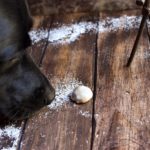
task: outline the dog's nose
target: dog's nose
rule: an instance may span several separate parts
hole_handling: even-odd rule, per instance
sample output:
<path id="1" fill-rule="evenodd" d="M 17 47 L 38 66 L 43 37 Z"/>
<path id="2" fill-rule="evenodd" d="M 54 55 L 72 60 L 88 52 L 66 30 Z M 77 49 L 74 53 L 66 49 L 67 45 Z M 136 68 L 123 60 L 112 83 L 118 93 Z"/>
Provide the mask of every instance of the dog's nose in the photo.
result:
<path id="1" fill-rule="evenodd" d="M 42 104 L 47 105 L 49 105 L 51 103 L 55 96 L 55 91 L 51 86 L 50 90 L 49 88 L 39 87 L 35 89 L 34 94 L 35 98 L 40 99 L 42 99 L 43 103 L 42 101 Z"/>
<path id="2" fill-rule="evenodd" d="M 34 92 L 34 96 L 37 98 L 40 98 L 44 96 L 46 91 L 45 92 L 45 88 L 43 87 L 39 87 L 37 88 L 36 88 Z"/>

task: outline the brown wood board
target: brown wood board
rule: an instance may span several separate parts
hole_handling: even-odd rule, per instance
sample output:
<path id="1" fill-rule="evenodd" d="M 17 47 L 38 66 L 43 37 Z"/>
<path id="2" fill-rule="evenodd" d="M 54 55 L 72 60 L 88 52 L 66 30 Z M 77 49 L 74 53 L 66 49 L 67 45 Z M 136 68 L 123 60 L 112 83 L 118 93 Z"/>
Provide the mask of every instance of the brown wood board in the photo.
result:
<path id="1" fill-rule="evenodd" d="M 40 111 L 39 114 L 29 120 L 26 127 L 25 132 L 23 136 L 22 146 L 21 150 L 31 149 L 42 150 L 44 149 L 49 150 L 53 150 L 58 149 L 56 150 L 68 149 L 75 150 L 79 149 L 82 150 L 86 150 L 90 149 L 91 140 L 92 120 L 92 111 L 93 103 L 92 101 L 84 105 L 78 105 L 71 103 L 73 102 L 68 102 L 62 106 L 58 107 L 57 109 L 53 109 L 45 108 Z M 59 45 L 53 45 L 50 43 L 48 44 L 42 66 L 43 70 L 47 76 L 52 82 L 55 87 L 59 84 L 67 84 L 67 82 L 73 82 L 72 80 L 82 81 L 86 85 L 87 85 L 93 89 L 93 78 L 94 78 L 93 74 L 95 59 L 94 61 L 95 55 L 94 56 L 95 49 L 96 35 L 97 33 L 93 31 L 89 32 L 91 33 L 87 33 L 79 37 L 79 39 L 74 42 L 69 44 Z M 81 20 L 87 20 L 91 16 L 84 17 L 82 14 L 77 17 L 75 14 L 75 21 L 73 14 L 72 17 L 66 15 L 66 20 L 67 24 L 74 22 L 78 22 Z M 53 21 L 52 27 L 56 27 L 58 19 Z"/>
<path id="2" fill-rule="evenodd" d="M 135 149 L 146 150 L 150 149 L 150 113 L 149 109 L 150 105 L 149 101 L 150 97 L 150 73 L 149 66 L 150 62 L 149 51 L 149 41 L 146 30 L 144 30 L 136 55 L 130 68 L 125 67 L 137 33 L 137 29 L 123 30 L 125 29 L 119 29 L 116 31 L 108 31 L 99 33 L 98 40 L 96 31 L 91 31 L 79 37 L 75 42 L 63 44 L 58 44 L 48 43 L 48 37 L 42 40 L 37 43 L 33 44 L 32 48 L 29 48 L 29 52 L 32 56 L 35 62 L 38 64 L 42 54 L 44 52 L 41 68 L 48 78 L 57 90 L 59 86 L 64 89 L 70 84 L 80 81 L 92 88 L 94 90 L 96 87 L 96 92 L 94 96 L 97 99 L 84 105 L 77 105 L 69 101 L 55 108 L 44 108 L 27 121 L 26 125 L 22 124 L 22 128 L 24 132 L 20 140 L 19 147 L 22 150 L 41 150 L 60 150 L 67 149 L 76 150 L 103 150 L 108 149 L 126 150 Z M 68 26 L 72 23 L 77 23 L 85 21 L 97 22 L 97 14 L 95 16 L 83 13 L 72 14 L 46 17 L 44 21 L 38 21 L 35 26 L 48 31 L 66 24 Z M 100 14 L 100 21 L 108 16 L 117 17 L 125 15 L 132 15 L 136 13 L 128 10 L 121 13 L 106 13 Z M 12 145 L 13 139 L 3 136 L 0 139 L 0 149 L 9 147 Z M 12 124 L 1 118 L 1 126 L 5 126 L 7 124 Z M 21 122 L 16 123 L 17 127 L 21 127 Z M 62 101 L 67 98 L 64 96 Z M 126 24 L 126 22 L 121 23 Z"/>
<path id="3" fill-rule="evenodd" d="M 133 45 L 137 32 L 138 31 L 134 29 L 126 30 L 120 29 L 115 32 L 114 31 L 102 33 L 99 34 L 98 43 L 98 52 L 97 85 L 96 89 L 97 89 L 95 105 L 95 118 L 96 124 L 93 145 L 93 150 L 127 150 L 140 149 L 146 150 L 150 149 L 150 119 L 149 115 L 150 99 L 150 76 L 149 63 L 150 65 L 149 56 L 149 41 L 145 30 L 143 34 L 136 54 L 131 67 L 127 68 L 125 66 Z M 101 13 L 101 18 L 106 15 Z"/>
<path id="4" fill-rule="evenodd" d="M 136 4 L 136 1 L 134 0 L 128 0 L 124 1 L 120 0 L 85 0 L 87 1 L 79 0 L 72 1 L 70 0 L 56 0 L 58 1 L 52 0 L 28 0 L 29 4 L 29 7 L 32 15 L 36 16 L 37 15 L 42 15 L 59 14 L 78 13 L 82 13 L 82 12 L 86 13 L 93 12 L 98 11 L 96 12 L 109 11 L 114 12 L 122 10 L 131 10 L 139 8 Z"/>
<path id="5" fill-rule="evenodd" d="M 47 46 L 48 40 L 47 42 L 48 38 L 48 29 L 47 31 L 47 37 L 45 37 L 37 42 L 31 38 L 32 40 L 32 46 L 28 48 L 28 51 L 34 61 L 38 66 L 39 64 L 40 63 L 42 58 L 42 54 L 43 54 Z M 51 26 L 52 18 L 52 16 L 46 17 L 43 16 L 42 18 L 40 17 L 33 18 L 33 28 L 30 30 L 35 32 L 34 35 L 36 35 L 40 34 L 40 32 L 47 29 Z M 46 34 L 46 32 L 44 33 Z"/>

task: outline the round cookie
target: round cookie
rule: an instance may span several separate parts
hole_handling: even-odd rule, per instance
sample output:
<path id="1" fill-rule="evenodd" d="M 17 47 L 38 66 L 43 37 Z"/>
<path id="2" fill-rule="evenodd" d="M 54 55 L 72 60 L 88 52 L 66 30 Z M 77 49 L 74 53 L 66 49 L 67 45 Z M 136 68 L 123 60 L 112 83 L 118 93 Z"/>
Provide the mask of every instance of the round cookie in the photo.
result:
<path id="1" fill-rule="evenodd" d="M 82 104 L 87 102 L 91 100 L 93 96 L 93 93 L 89 87 L 81 85 L 81 86 L 76 87 L 73 92 L 71 96 L 71 100 L 75 102 L 75 103 Z"/>

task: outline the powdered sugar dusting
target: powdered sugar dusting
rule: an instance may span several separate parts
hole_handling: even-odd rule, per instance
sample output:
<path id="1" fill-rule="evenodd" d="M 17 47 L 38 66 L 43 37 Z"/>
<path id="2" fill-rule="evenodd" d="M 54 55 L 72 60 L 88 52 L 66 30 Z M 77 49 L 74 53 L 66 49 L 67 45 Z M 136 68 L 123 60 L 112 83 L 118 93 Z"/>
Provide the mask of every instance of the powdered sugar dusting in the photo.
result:
<path id="1" fill-rule="evenodd" d="M 47 38 L 48 38 L 48 30 L 38 29 L 40 30 L 33 30 L 30 32 L 29 33 L 30 36 L 33 43 L 36 43 Z"/>
<path id="2" fill-rule="evenodd" d="M 83 111 L 81 110 L 80 109 L 79 114 L 87 118 L 92 118 L 92 113 L 88 111 Z"/>
<path id="3" fill-rule="evenodd" d="M 138 28 L 141 20 L 141 17 L 139 16 L 127 16 L 126 15 L 116 18 L 108 17 L 104 20 L 101 20 L 99 23 L 99 30 L 98 28 L 99 33 L 108 32 L 114 32 L 120 29 L 129 30 L 134 28 Z"/>
<path id="4" fill-rule="evenodd" d="M 9 141 L 9 146 L 7 143 L 7 147 L 1 147 L 1 150 L 16 150 L 18 142 L 20 135 L 21 129 L 20 127 L 16 127 L 13 125 L 11 126 L 7 126 L 3 129 L 0 129 L 0 139 L 1 141 L 5 140 L 6 142 Z M 7 139 L 9 140 L 6 140 Z"/>
<path id="5" fill-rule="evenodd" d="M 77 80 L 77 79 L 69 77 L 66 77 L 66 78 L 62 80 L 58 79 L 55 79 L 56 83 L 55 91 L 56 91 L 55 99 L 48 107 L 51 109 L 55 109 L 59 108 L 68 102 L 69 102 L 70 97 L 69 99 L 69 97 L 70 95 L 77 86 L 82 85 L 82 82 Z"/>
<path id="6" fill-rule="evenodd" d="M 121 29 L 128 30 L 134 28 L 138 28 L 141 20 L 141 17 L 133 16 L 127 16 L 125 15 L 117 18 L 109 17 L 103 19 L 96 23 L 90 22 L 81 22 L 73 24 L 68 25 L 64 25 L 58 28 L 55 28 L 49 31 L 49 33 L 48 34 L 48 30 L 40 30 L 42 29 L 32 31 L 29 33 L 33 43 L 36 43 L 44 39 L 48 39 L 48 41 L 52 44 L 62 44 L 74 42 L 76 40 L 82 35 L 91 31 L 95 31 L 101 33 L 113 31 L 118 31 L 116 30 Z M 49 38 L 48 36 L 49 34 Z"/>
<path id="7" fill-rule="evenodd" d="M 56 43 L 61 43 L 61 44 L 73 42 L 81 35 L 92 30 L 96 30 L 96 24 L 95 24 L 91 22 L 81 22 L 77 24 L 72 24 L 69 26 L 63 26 L 59 28 L 51 30 L 50 33 L 49 40 L 48 38 L 49 42 Z"/>

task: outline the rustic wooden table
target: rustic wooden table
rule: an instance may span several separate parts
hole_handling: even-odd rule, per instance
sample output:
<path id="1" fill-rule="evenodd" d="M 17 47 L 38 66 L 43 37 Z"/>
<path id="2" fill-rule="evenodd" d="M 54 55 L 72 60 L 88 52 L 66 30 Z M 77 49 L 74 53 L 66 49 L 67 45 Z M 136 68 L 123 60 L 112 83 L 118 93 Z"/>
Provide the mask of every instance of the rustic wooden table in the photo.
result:
<path id="1" fill-rule="evenodd" d="M 147 36 L 147 30 L 144 30 L 136 55 L 131 66 L 127 69 L 125 66 L 133 45 L 137 32 L 140 19 L 134 11 L 125 11 L 112 14 L 105 13 L 95 14 L 80 13 L 46 17 L 41 23 L 37 32 L 36 39 L 32 37 L 35 42 L 29 51 L 36 63 L 41 63 L 41 69 L 51 81 L 56 89 L 56 102 L 50 106 L 44 108 L 33 117 L 23 122 L 6 124 L 1 118 L 2 125 L 7 124 L 0 129 L 0 149 L 9 149 L 32 150 L 120 150 L 150 150 L 150 72 L 149 68 L 150 62 L 149 40 Z M 84 84 L 92 88 L 94 96 L 92 101 L 83 105 L 77 105 L 69 101 L 68 95 L 74 87 L 81 84 Z M 55 36 L 57 32 L 57 38 Z"/>

